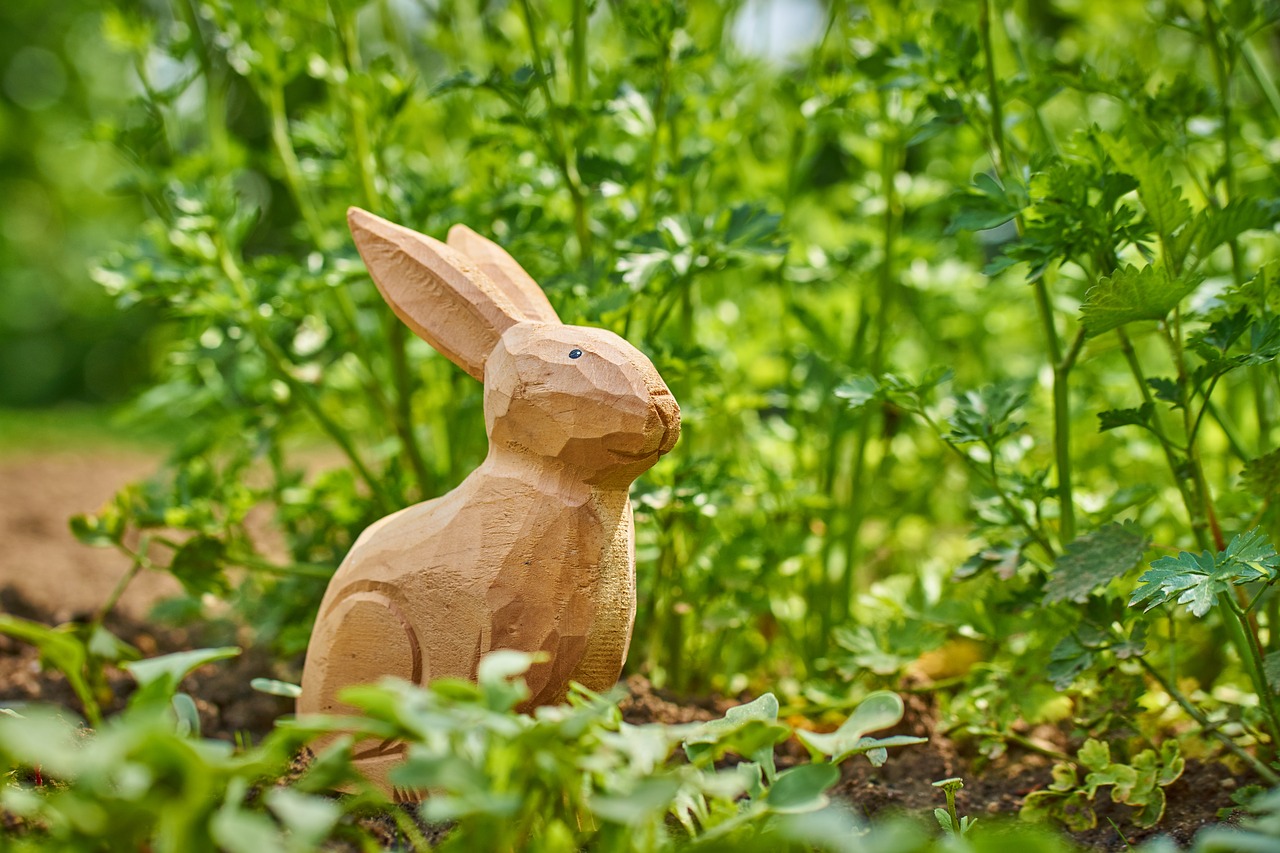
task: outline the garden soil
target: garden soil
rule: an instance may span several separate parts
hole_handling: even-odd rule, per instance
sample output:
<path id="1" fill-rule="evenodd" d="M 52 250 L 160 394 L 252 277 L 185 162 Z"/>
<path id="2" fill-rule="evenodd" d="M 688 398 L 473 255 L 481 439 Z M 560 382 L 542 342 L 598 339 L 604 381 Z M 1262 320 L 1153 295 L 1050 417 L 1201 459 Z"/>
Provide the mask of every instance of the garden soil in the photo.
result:
<path id="1" fill-rule="evenodd" d="M 99 607 L 128 566 L 115 552 L 90 549 L 76 542 L 66 527 L 69 515 L 96 509 L 123 483 L 146 476 L 157 464 L 152 456 L 113 452 L 107 455 L 66 453 L 0 457 L 0 532 L 6 547 L 0 550 L 0 611 L 50 624 L 89 616 Z M 943 802 L 932 782 L 957 775 L 966 783 L 957 796 L 959 813 L 983 819 L 1015 815 L 1025 795 L 1049 784 L 1051 760 L 1015 746 L 999 760 L 982 764 L 960 744 L 936 735 L 937 719 L 927 692 L 907 693 L 907 718 L 890 733 L 929 737 L 929 744 L 895 750 L 884 767 L 876 768 L 860 757 L 847 762 L 834 793 L 869 818 L 901 813 L 932 824 L 932 810 Z M 251 690 L 249 683 L 255 677 L 297 678 L 297 662 L 281 664 L 251 646 L 239 659 L 198 669 L 183 686 L 196 699 L 205 735 L 227 739 L 265 734 L 278 716 L 291 712 L 291 702 Z M 1181 843 L 1230 812 L 1232 791 L 1254 781 L 1223 764 L 1191 761 L 1182 777 L 1167 789 L 1167 815 L 1159 830 Z M 207 644 L 184 630 L 158 629 L 144 619 L 148 606 L 178 589 L 169 577 L 145 574 L 136 580 L 106 624 L 148 656 Z M 60 674 L 43 672 L 33 648 L 0 636 L 0 702 L 13 707 L 29 702 L 49 702 L 76 708 L 74 696 Z M 752 697 L 679 698 L 655 689 L 640 675 L 629 677 L 622 712 L 629 723 L 678 723 L 716 718 L 728 707 Z M 1103 794 L 1097 804 L 1099 827 L 1075 837 L 1087 850 L 1122 851 L 1153 833 L 1132 826 L 1128 807 L 1110 803 Z M 805 759 L 804 749 L 793 739 L 779 747 L 780 767 Z M 113 673 L 114 707 L 121 707 L 133 683 L 124 673 Z M 1063 751 L 1072 746 L 1060 732 L 1036 731 L 1037 737 Z"/>

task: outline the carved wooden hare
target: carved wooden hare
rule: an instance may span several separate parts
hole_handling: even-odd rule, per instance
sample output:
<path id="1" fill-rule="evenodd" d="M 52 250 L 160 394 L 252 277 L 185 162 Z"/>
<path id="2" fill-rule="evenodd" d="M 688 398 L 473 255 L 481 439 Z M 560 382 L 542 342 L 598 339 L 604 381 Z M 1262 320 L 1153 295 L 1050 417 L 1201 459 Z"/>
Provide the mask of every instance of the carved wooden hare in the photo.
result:
<path id="1" fill-rule="evenodd" d="M 490 447 L 486 460 L 453 491 L 390 515 L 364 530 L 329 584 L 306 656 L 298 713 L 351 713 L 335 696 L 346 686 L 394 675 L 420 684 L 445 676 L 475 679 L 479 657 L 496 648 L 547 652 L 550 659 L 530 669 L 527 708 L 563 700 L 570 679 L 600 691 L 615 684 L 627 653 L 635 614 L 634 537 L 628 486 L 676 443 L 680 428 L 679 406 L 647 357 L 612 332 L 562 324 L 537 284 L 503 249 L 460 224 L 450 229 L 447 245 L 354 207 L 347 216 L 357 246 L 382 296 L 409 328 L 484 385 L 484 412 Z M 386 772 L 403 757 L 402 743 L 357 744 L 357 764 L 369 778 L 386 786 Z"/>

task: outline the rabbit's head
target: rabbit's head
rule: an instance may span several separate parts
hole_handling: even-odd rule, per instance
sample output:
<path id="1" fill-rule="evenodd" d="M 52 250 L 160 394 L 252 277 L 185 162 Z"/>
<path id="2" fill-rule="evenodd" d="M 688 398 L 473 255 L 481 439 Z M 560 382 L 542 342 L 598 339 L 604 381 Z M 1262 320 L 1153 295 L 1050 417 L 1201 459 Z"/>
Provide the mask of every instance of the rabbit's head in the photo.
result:
<path id="1" fill-rule="evenodd" d="M 679 407 L 649 359 L 620 337 L 606 330 L 562 324 L 536 282 L 501 248 L 462 225 L 452 228 L 446 244 L 355 208 L 347 215 L 356 244 L 379 290 L 398 316 L 417 334 L 452 361 L 485 384 L 485 423 L 493 446 L 557 462 L 593 486 L 624 488 L 674 446 L 680 431 Z"/>

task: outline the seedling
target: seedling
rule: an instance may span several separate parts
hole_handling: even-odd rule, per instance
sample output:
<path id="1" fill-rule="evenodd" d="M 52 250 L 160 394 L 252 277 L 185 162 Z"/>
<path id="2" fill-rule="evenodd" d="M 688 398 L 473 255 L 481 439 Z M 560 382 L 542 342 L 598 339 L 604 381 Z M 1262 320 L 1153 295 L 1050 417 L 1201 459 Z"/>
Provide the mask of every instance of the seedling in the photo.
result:
<path id="1" fill-rule="evenodd" d="M 932 783 L 934 787 L 941 788 L 946 798 L 946 808 L 939 807 L 934 810 L 934 815 L 943 831 L 953 838 L 959 838 L 968 834 L 977 823 L 976 819 L 972 819 L 967 816 L 959 817 L 956 806 L 956 792 L 963 788 L 963 780 L 959 777 L 953 777 Z"/>

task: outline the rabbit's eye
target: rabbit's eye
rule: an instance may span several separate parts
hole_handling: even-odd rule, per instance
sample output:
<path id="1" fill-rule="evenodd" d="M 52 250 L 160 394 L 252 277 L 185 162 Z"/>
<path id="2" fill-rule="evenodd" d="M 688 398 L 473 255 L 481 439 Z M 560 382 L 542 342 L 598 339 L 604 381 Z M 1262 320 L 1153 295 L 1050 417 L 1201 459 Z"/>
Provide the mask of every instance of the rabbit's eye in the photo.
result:
<path id="1" fill-rule="evenodd" d="M 580 348 L 574 348 L 568 354 L 570 359 L 576 359 L 582 356 L 583 352 Z"/>

